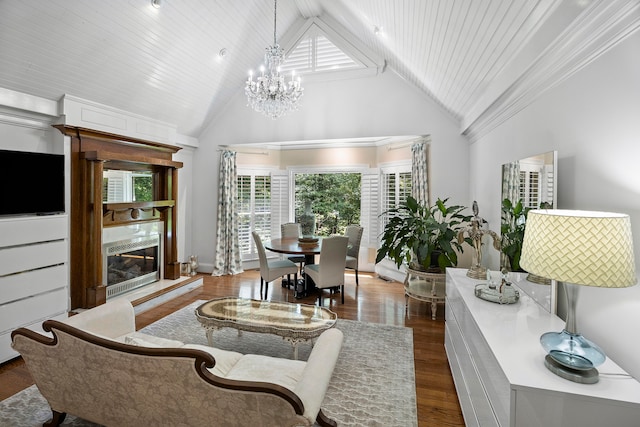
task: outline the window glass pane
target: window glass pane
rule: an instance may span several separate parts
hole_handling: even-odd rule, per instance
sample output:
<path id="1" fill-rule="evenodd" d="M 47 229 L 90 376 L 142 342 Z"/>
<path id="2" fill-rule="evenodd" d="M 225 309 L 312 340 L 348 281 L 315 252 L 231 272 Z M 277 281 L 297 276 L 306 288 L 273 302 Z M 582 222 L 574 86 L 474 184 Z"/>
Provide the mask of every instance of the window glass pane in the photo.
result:
<path id="1" fill-rule="evenodd" d="M 526 207 L 526 199 L 527 201 L 526 192 L 526 172 L 522 171 L 521 171 L 519 175 L 520 175 L 519 180 L 519 200 L 521 200 Z"/>
<path id="2" fill-rule="evenodd" d="M 397 172 L 382 173 L 382 179 L 383 183 L 381 187 L 383 191 L 382 198 L 382 212 L 385 212 L 391 209 L 394 209 L 405 203 L 407 197 L 411 195 L 411 172 Z M 389 215 L 381 215 L 380 222 L 381 229 L 384 229 L 389 220 Z"/>
<path id="3" fill-rule="evenodd" d="M 398 177 L 398 181 L 399 185 L 397 205 L 403 204 L 406 201 L 407 197 L 411 195 L 412 183 L 412 176 L 411 172 L 401 172 Z"/>
<path id="4" fill-rule="evenodd" d="M 347 225 L 360 223 L 361 190 L 361 173 L 335 173 L 307 174 L 299 173 L 294 176 L 295 196 L 295 215 L 296 221 L 304 212 L 305 201 L 310 200 L 312 204 L 312 211 L 316 218 L 316 234 L 323 236 L 334 234 L 343 234 Z"/>
<path id="5" fill-rule="evenodd" d="M 114 170 L 106 169 L 103 173 L 103 202 L 108 203 L 127 203 L 134 202 L 153 201 L 153 176 L 152 172 L 141 171 Z"/>
<path id="6" fill-rule="evenodd" d="M 384 205 L 384 209 L 385 211 L 389 209 L 395 208 L 397 204 L 396 200 L 397 200 L 396 183 L 396 179 L 397 175 L 394 173 L 390 174 L 385 174 L 385 184 L 386 191 L 384 195 L 385 202 Z"/>
<path id="7" fill-rule="evenodd" d="M 536 209 L 540 207 L 540 192 L 541 194 L 540 185 L 540 173 L 537 171 L 521 171 L 520 174 L 519 193 L 519 197 L 522 202 L 523 206 Z"/>
<path id="8" fill-rule="evenodd" d="M 239 216 L 238 220 L 239 224 L 239 244 L 242 256 L 243 255 L 252 253 L 251 224 L 251 176 L 245 175 L 238 175 L 237 180 L 238 202 L 238 210 Z"/>
<path id="9" fill-rule="evenodd" d="M 143 201 L 153 201 L 153 180 L 151 176 L 147 174 L 141 175 L 134 174 L 132 178 L 133 180 L 133 200 L 138 202 Z"/>
<path id="10" fill-rule="evenodd" d="M 540 190 L 539 173 L 537 172 L 529 172 L 529 179 L 528 206 L 536 209 L 539 207 L 540 193 L 539 188 Z"/>
<path id="11" fill-rule="evenodd" d="M 271 240 L 271 187 L 270 176 L 255 176 L 254 211 L 254 225 L 253 229 L 260 235 L 263 240 Z"/>
<path id="12" fill-rule="evenodd" d="M 109 183 L 108 185 L 109 178 L 105 177 L 103 178 L 102 197 L 102 202 L 104 203 L 108 202 L 108 195 Z"/>

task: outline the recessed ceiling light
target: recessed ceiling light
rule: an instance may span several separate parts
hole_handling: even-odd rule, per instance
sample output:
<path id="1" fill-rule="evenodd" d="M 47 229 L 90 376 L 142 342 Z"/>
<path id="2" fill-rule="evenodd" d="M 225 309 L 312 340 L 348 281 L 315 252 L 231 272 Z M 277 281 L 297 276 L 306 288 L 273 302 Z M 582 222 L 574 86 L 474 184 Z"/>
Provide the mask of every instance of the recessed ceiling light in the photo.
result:
<path id="1" fill-rule="evenodd" d="M 154 8 L 159 9 L 161 6 L 161 0 L 151 0 L 151 4 Z"/>
<path id="2" fill-rule="evenodd" d="M 226 55 L 227 54 L 227 50 L 226 48 L 222 48 L 219 52 L 218 57 L 219 55 L 219 58 L 223 59 Z"/>
<path id="3" fill-rule="evenodd" d="M 383 36 L 384 34 L 383 27 L 374 26 L 374 30 L 373 31 L 376 36 Z"/>

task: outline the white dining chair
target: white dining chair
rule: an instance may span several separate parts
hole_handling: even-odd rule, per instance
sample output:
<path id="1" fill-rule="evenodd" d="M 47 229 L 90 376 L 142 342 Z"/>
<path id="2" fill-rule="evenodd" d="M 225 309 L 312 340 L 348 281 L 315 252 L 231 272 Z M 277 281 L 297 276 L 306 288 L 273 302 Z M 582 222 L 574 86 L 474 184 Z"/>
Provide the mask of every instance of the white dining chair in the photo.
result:
<path id="1" fill-rule="evenodd" d="M 348 239 L 346 236 L 332 236 L 323 239 L 320 254 L 320 259 L 318 264 L 305 265 L 304 271 L 307 277 L 313 280 L 319 292 L 318 301 L 318 305 L 322 307 L 322 290 L 328 288 L 333 288 L 340 287 L 342 305 L 344 302 L 344 279 Z"/>
<path id="2" fill-rule="evenodd" d="M 348 246 L 346 258 L 346 268 L 355 270 L 355 277 L 357 286 L 359 285 L 358 274 L 358 263 L 360 247 L 364 228 L 359 225 L 348 225 L 345 230 L 345 234 L 348 238 Z"/>
<path id="3" fill-rule="evenodd" d="M 286 275 L 289 280 L 291 274 L 294 274 L 295 283 L 297 283 L 298 271 L 298 266 L 294 263 L 288 260 L 276 260 L 268 261 L 265 249 L 261 239 L 257 232 L 253 231 L 252 234 L 258 252 L 260 263 L 260 275 L 261 277 L 260 292 L 261 299 L 267 300 L 268 288 L 269 282 Z M 263 286 L 264 287 L 264 299 L 263 297 Z"/>
<path id="4" fill-rule="evenodd" d="M 301 235 L 301 227 L 299 223 L 285 223 L 281 225 L 281 238 L 299 238 Z M 299 264 L 300 275 L 302 273 L 305 260 L 305 255 L 294 255 L 287 258 L 287 259 L 295 263 Z"/>

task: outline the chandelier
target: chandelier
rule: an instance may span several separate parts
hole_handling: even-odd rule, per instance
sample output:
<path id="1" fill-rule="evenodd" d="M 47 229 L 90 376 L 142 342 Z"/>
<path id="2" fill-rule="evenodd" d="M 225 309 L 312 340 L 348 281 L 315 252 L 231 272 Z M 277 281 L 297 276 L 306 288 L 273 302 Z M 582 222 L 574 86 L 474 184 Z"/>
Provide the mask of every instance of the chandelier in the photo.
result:
<path id="1" fill-rule="evenodd" d="M 274 40 L 273 45 L 266 48 L 265 58 L 266 70 L 264 65 L 260 66 L 261 75 L 254 80 L 251 70 L 245 86 L 245 92 L 249 105 L 256 111 L 275 119 L 291 111 L 297 110 L 298 102 L 303 94 L 303 89 L 300 84 L 300 78 L 295 79 L 295 72 L 292 71 L 290 79 L 286 80 L 285 76 L 280 74 L 280 67 L 284 60 L 284 51 L 276 42 L 276 28 L 277 0 L 274 0 Z"/>

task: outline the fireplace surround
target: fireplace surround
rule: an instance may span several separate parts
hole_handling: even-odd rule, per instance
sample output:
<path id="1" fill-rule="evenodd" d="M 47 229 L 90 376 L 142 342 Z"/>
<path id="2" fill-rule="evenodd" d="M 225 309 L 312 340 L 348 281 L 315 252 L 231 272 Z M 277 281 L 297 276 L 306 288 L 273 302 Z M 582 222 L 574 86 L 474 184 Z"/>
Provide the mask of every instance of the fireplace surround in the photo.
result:
<path id="1" fill-rule="evenodd" d="M 178 170 L 183 164 L 173 160 L 173 156 L 181 147 L 79 127 L 64 125 L 53 125 L 62 133 L 70 138 L 71 187 L 70 226 L 70 288 L 71 308 L 91 308 L 106 302 L 109 286 L 105 283 L 103 231 L 122 226 L 158 222 L 164 225 L 159 236 L 159 254 L 154 256 L 158 265 L 159 278 L 171 280 L 180 278 L 180 264 L 177 258 Z M 112 203 L 103 201 L 103 173 L 104 169 L 151 172 L 153 184 L 153 196 L 152 201 Z"/>
<path id="2" fill-rule="evenodd" d="M 107 300 L 114 297 L 157 281 L 160 277 L 160 261 L 161 257 L 160 238 L 158 234 L 147 236 L 139 237 L 103 244 L 103 283 L 107 288 Z"/>

